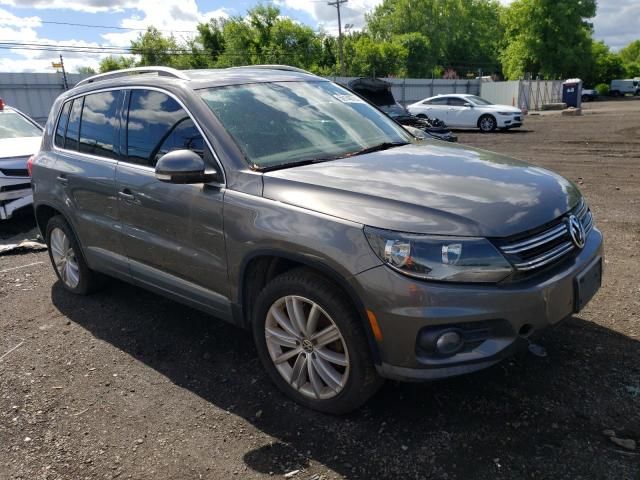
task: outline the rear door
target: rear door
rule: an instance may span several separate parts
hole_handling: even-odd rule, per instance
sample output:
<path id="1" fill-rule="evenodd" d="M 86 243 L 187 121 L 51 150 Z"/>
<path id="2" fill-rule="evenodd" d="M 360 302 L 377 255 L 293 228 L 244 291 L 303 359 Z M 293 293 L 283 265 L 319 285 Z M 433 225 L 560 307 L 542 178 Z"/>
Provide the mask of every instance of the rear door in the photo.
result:
<path id="1" fill-rule="evenodd" d="M 422 112 L 426 114 L 429 118 L 433 119 L 437 119 L 442 121 L 448 124 L 447 117 L 448 111 L 447 100 L 446 96 L 441 98 L 434 98 L 424 102 Z"/>
<path id="2" fill-rule="evenodd" d="M 166 92 L 149 89 L 131 89 L 127 95 L 128 112 L 123 142 L 126 150 L 117 168 L 117 193 L 125 248 L 134 279 L 141 284 L 179 298 L 226 319 L 230 318 L 225 244 L 223 233 L 223 204 L 224 190 L 222 172 L 200 130 L 182 104 Z M 169 184 L 156 179 L 154 170 L 157 160 L 170 151 L 177 149 L 190 149 L 203 157 L 208 164 L 220 174 L 220 182 L 208 184 Z"/>
<path id="3" fill-rule="evenodd" d="M 95 269 L 119 276 L 128 276 L 128 264 L 121 245 L 115 182 L 116 160 L 119 154 L 118 143 L 120 126 L 119 115 L 124 95 L 122 91 L 115 90 L 88 94 L 69 101 L 64 105 L 57 124 L 54 142 L 57 159 L 56 196 L 64 207 L 75 230 L 90 266 Z"/>

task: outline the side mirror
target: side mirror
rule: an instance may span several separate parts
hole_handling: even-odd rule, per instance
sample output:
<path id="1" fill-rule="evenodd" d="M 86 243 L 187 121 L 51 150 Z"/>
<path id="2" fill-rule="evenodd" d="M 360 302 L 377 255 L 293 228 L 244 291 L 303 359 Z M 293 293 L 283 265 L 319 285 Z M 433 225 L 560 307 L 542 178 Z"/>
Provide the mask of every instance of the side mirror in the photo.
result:
<path id="1" fill-rule="evenodd" d="M 475 106 L 471 103 L 467 102 L 465 103 L 464 104 L 465 107 L 473 108 Z"/>
<path id="2" fill-rule="evenodd" d="M 190 150 L 183 149 L 171 151 L 160 158 L 157 163 L 155 169 L 155 175 L 158 180 L 169 183 L 180 184 L 186 184 L 207 183 L 216 180 L 218 173 L 214 170 L 205 170 L 206 166 L 204 160 L 197 154 Z"/>

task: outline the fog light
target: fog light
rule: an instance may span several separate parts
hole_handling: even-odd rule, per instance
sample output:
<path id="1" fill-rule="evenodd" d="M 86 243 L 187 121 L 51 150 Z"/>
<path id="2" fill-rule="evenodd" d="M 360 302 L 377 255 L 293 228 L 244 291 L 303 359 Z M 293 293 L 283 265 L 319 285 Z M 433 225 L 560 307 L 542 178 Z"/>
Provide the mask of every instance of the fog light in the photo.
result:
<path id="1" fill-rule="evenodd" d="M 442 334 L 437 338 L 436 343 L 436 348 L 439 353 L 445 355 L 450 355 L 458 351 L 462 347 L 463 341 L 462 336 L 458 332 L 454 331 L 449 331 Z"/>

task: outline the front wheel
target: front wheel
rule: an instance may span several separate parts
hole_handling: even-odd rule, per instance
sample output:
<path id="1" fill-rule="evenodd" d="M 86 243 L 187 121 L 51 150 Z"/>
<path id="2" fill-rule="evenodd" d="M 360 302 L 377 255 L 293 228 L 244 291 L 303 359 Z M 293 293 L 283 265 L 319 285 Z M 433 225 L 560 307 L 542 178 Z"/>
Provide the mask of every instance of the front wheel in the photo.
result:
<path id="1" fill-rule="evenodd" d="M 305 269 L 295 269 L 278 276 L 267 285 L 257 298 L 253 326 L 253 331 L 259 357 L 268 374 L 281 391 L 295 401 L 315 410 L 336 414 L 348 413 L 361 405 L 377 391 L 383 381 L 377 375 L 372 361 L 365 335 L 356 313 L 341 291 L 325 278 Z"/>
<path id="2" fill-rule="evenodd" d="M 492 132 L 496 129 L 497 125 L 496 119 L 491 115 L 483 115 L 479 120 L 478 125 L 481 131 L 484 133 Z"/>

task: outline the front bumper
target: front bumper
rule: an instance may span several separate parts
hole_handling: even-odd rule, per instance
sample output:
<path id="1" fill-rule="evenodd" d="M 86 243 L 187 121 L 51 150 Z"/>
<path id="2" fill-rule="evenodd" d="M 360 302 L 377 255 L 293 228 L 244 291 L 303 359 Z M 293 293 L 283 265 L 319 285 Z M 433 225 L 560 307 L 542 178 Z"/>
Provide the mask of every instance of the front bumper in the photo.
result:
<path id="1" fill-rule="evenodd" d="M 522 126 L 524 122 L 524 118 L 522 114 L 520 115 L 514 115 L 516 116 L 510 115 L 507 116 L 503 115 L 496 115 L 497 127 L 500 128 L 513 128 Z"/>
<path id="2" fill-rule="evenodd" d="M 494 364 L 527 346 L 530 337 L 535 336 L 548 326 L 556 324 L 574 313 L 576 276 L 603 257 L 603 241 L 601 232 L 594 228 L 589 235 L 585 247 L 575 255 L 544 271 L 521 280 L 493 285 L 458 284 L 415 281 L 384 266 L 379 266 L 356 275 L 354 286 L 367 309 L 375 314 L 382 336 L 378 344 L 381 363 L 377 366 L 379 374 L 385 377 L 403 380 L 426 380 L 453 376 L 475 371 Z M 417 345 L 417 337 L 424 327 L 432 328 L 437 326 L 488 329 L 491 335 L 450 357 L 427 356 Z"/>

